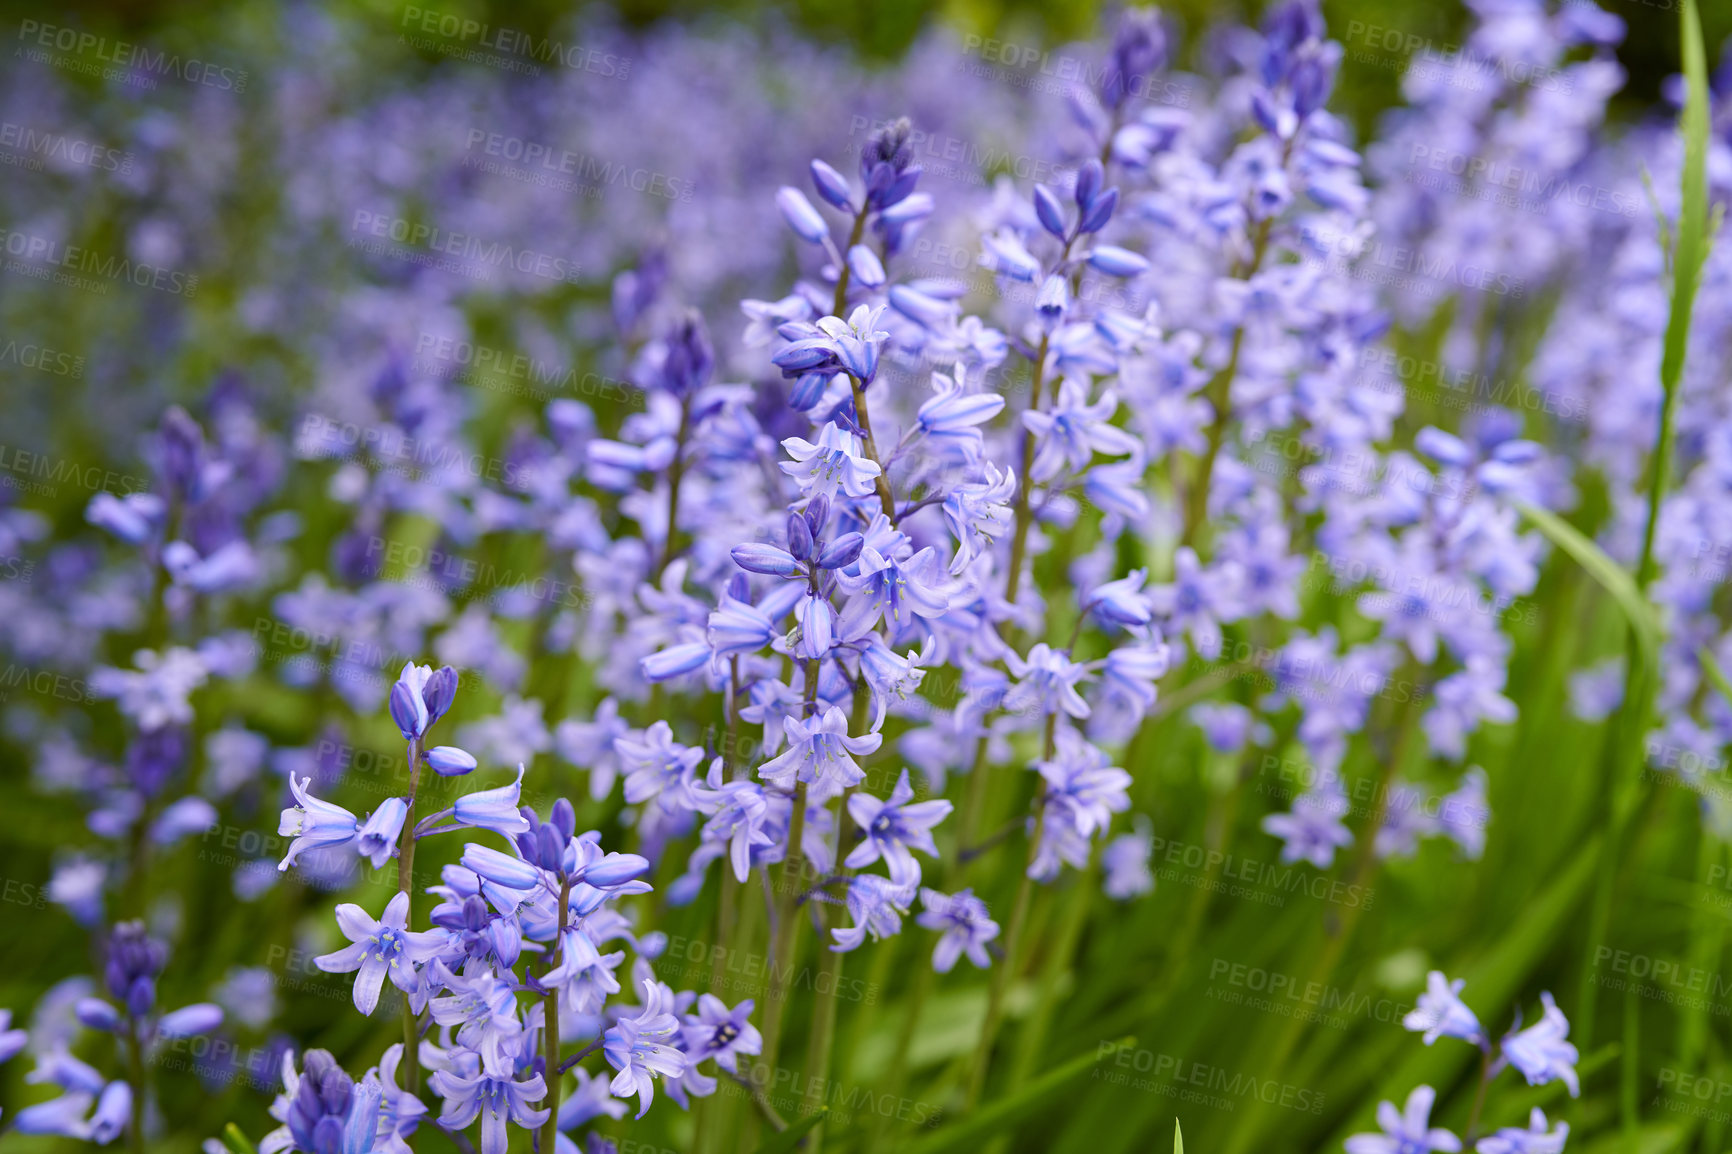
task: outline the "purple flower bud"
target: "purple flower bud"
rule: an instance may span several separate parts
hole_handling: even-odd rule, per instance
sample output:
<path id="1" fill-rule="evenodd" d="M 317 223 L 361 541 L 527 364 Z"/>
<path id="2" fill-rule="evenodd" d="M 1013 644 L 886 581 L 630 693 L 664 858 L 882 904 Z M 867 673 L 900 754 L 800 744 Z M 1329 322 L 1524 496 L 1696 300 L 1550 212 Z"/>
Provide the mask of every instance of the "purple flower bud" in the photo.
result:
<path id="1" fill-rule="evenodd" d="M 821 554 L 817 562 L 820 569 L 831 570 L 852 564 L 859 556 L 864 546 L 864 536 L 858 532 L 850 532 L 839 537 L 828 545 Z"/>
<path id="2" fill-rule="evenodd" d="M 649 869 L 649 862 L 641 856 L 635 854 L 610 852 L 599 860 L 581 870 L 582 880 L 589 885 L 599 888 L 610 888 L 622 885 L 643 876 Z"/>
<path id="3" fill-rule="evenodd" d="M 1119 198 L 1118 188 L 1114 187 L 1108 189 L 1097 197 L 1084 215 L 1078 227 L 1079 233 L 1090 234 L 1100 231 L 1110 220 L 1116 208 Z"/>
<path id="4" fill-rule="evenodd" d="M 797 379 L 788 399 L 789 407 L 797 412 L 804 412 L 816 405 L 834 377 L 834 373 L 814 372 L 802 373 Z"/>
<path id="5" fill-rule="evenodd" d="M 829 229 L 817 211 L 800 191 L 789 186 L 783 186 L 776 195 L 777 205 L 785 221 L 796 234 L 809 243 L 820 244 L 829 234 Z"/>
<path id="6" fill-rule="evenodd" d="M 426 751 L 424 755 L 425 761 L 438 775 L 447 777 L 464 775 L 476 769 L 478 764 L 477 759 L 472 755 L 458 747 L 446 746 L 438 746 Z"/>
<path id="7" fill-rule="evenodd" d="M 851 190 L 845 177 L 838 171 L 820 159 L 814 159 L 809 166 L 814 185 L 819 195 L 834 207 L 841 210 L 852 212 Z"/>
<path id="8" fill-rule="evenodd" d="M 156 991 L 154 978 L 141 976 L 133 981 L 126 995 L 127 1008 L 134 1018 L 142 1017 L 150 1013 L 154 1006 Z"/>
<path id="9" fill-rule="evenodd" d="M 541 824 L 534 830 L 534 838 L 537 863 L 544 869 L 557 874 L 561 871 L 567 839 L 561 837 L 558 829 L 550 824 Z"/>
<path id="10" fill-rule="evenodd" d="M 434 672 L 423 687 L 421 695 L 428 714 L 427 727 L 429 728 L 444 716 L 452 704 L 460 680 L 455 670 L 447 665 Z"/>
<path id="11" fill-rule="evenodd" d="M 771 355 L 771 361 L 785 373 L 794 374 L 804 373 L 822 366 L 833 364 L 835 359 L 833 344 L 828 337 L 796 340 Z"/>
<path id="12" fill-rule="evenodd" d="M 1038 184 L 1034 187 L 1033 200 L 1037 216 L 1041 224 L 1051 235 L 1062 241 L 1066 239 L 1066 228 L 1064 211 L 1056 195 L 1044 185 Z"/>
<path id="13" fill-rule="evenodd" d="M 1139 275 L 1152 267 L 1147 259 L 1127 249 L 1112 245 L 1096 245 L 1088 256 L 1088 264 L 1096 270 L 1111 276 L 1127 277 Z"/>
<path id="14" fill-rule="evenodd" d="M 899 313 L 925 327 L 932 327 L 944 324 L 957 315 L 959 309 L 957 305 L 906 285 L 899 284 L 889 288 L 888 303 Z"/>
<path id="15" fill-rule="evenodd" d="M 461 859 L 461 864 L 483 878 L 507 889 L 526 892 L 534 889 L 542 883 L 541 873 L 536 867 L 521 859 L 474 843 L 467 843 Z"/>
<path id="16" fill-rule="evenodd" d="M 1074 196 L 1078 209 L 1086 213 L 1092 207 L 1104 181 L 1104 168 L 1098 159 L 1089 159 L 1077 172 Z"/>
<path id="17" fill-rule="evenodd" d="M 132 1106 L 132 1088 L 127 1082 L 117 1079 L 105 1086 L 98 1101 L 96 1110 L 90 1119 L 88 1139 L 99 1145 L 106 1145 L 122 1134 L 130 1121 Z"/>
<path id="18" fill-rule="evenodd" d="M 731 552 L 734 561 L 741 568 L 750 572 L 791 578 L 799 576 L 802 571 L 799 561 L 787 551 L 766 543 L 748 543 L 735 546 Z"/>
<path id="19" fill-rule="evenodd" d="M 554 804 L 551 810 L 549 821 L 558 831 L 562 839 L 569 840 L 575 833 L 575 813 L 573 805 L 568 799 L 560 798 Z"/>
<path id="20" fill-rule="evenodd" d="M 735 573 L 730 578 L 725 588 L 726 595 L 735 601 L 751 601 L 749 581 L 743 573 Z"/>
<path id="21" fill-rule="evenodd" d="M 163 943 L 149 936 L 142 921 L 129 921 L 116 925 L 110 936 L 105 969 L 105 980 L 111 994 L 117 999 L 125 1000 L 137 980 L 153 978 L 166 965 L 167 949 Z"/>
<path id="22" fill-rule="evenodd" d="M 158 1031 L 161 1036 L 167 1038 L 191 1037 L 208 1033 L 216 1029 L 223 1022 L 224 1012 L 220 1007 L 211 1003 L 195 1003 L 167 1013 L 159 1020 Z"/>
<path id="23" fill-rule="evenodd" d="M 811 531 L 804 517 L 797 513 L 789 514 L 787 522 L 787 534 L 789 542 L 789 552 L 795 557 L 803 561 L 811 558 L 814 543 Z"/>
<path id="24" fill-rule="evenodd" d="M 1473 453 L 1461 439 L 1434 426 L 1425 426 L 1415 435 L 1414 444 L 1418 451 L 1444 464 L 1457 467 L 1466 467 L 1473 462 Z"/>
<path id="25" fill-rule="evenodd" d="M 877 289 L 883 286 L 887 278 L 884 268 L 876 254 L 864 244 L 857 244 L 850 248 L 848 254 L 848 262 L 853 278 L 863 286 L 869 289 Z"/>
<path id="26" fill-rule="evenodd" d="M 154 494 L 134 493 L 121 498 L 103 491 L 93 497 L 86 509 L 85 518 L 91 524 L 113 534 L 129 544 L 140 544 L 149 538 L 160 524 L 166 512 L 166 506 L 162 499 Z"/>
<path id="27" fill-rule="evenodd" d="M 699 641 L 674 645 L 643 658 L 640 662 L 640 667 L 645 679 L 654 682 L 663 681 L 690 673 L 700 668 L 713 657 L 713 651 L 707 643 Z"/>
<path id="28" fill-rule="evenodd" d="M 182 501 L 200 497 L 200 483 L 203 471 L 203 432 L 195 420 L 177 404 L 165 411 L 157 436 L 157 463 L 163 477 Z"/>
<path id="29" fill-rule="evenodd" d="M 390 691 L 388 706 L 391 717 L 398 726 L 405 740 L 413 740 L 421 735 L 426 728 L 427 716 L 426 706 L 420 694 L 405 682 L 399 681 L 394 683 Z"/>
<path id="30" fill-rule="evenodd" d="M 83 998 L 75 1005 L 75 1013 L 79 1021 L 88 1028 L 98 1030 L 112 1032 L 121 1026 L 121 1017 L 117 1008 L 107 1001 L 96 998 Z"/>
<path id="31" fill-rule="evenodd" d="M 804 514 L 808 526 L 815 540 L 820 539 L 829 520 L 830 508 L 830 498 L 824 492 L 817 492 L 809 501 Z"/>
<path id="32" fill-rule="evenodd" d="M 881 220 L 894 225 L 905 225 L 925 218 L 934 212 L 936 205 L 932 197 L 925 193 L 915 193 L 886 209 L 881 215 Z"/>

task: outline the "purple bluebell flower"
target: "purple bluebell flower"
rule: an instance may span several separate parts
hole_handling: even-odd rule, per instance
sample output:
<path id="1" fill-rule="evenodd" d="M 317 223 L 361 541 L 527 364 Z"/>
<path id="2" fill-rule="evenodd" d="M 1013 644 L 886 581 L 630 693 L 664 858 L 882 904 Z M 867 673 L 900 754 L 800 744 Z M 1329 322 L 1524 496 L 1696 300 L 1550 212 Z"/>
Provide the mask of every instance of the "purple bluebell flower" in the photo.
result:
<path id="1" fill-rule="evenodd" d="M 1012 652 L 1006 654 L 1005 661 L 1011 672 L 1018 680 L 1005 695 L 1003 705 L 1008 712 L 1027 711 L 1050 715 L 1062 712 L 1073 718 L 1082 719 L 1090 716 L 1090 708 L 1075 687 L 1090 675 L 1088 665 L 1071 661 L 1068 652 L 1054 649 L 1042 641 L 1030 648 L 1026 659 Z"/>
<path id="2" fill-rule="evenodd" d="M 740 1056 L 750 1057 L 759 1054 L 762 1048 L 762 1036 L 749 1020 L 755 1003 L 749 998 L 730 1009 L 716 996 L 706 993 L 698 996 L 696 1015 L 686 1015 L 682 1035 L 685 1052 L 693 1065 L 706 1059 L 714 1059 L 719 1067 L 730 1072 L 736 1072 Z"/>
<path id="3" fill-rule="evenodd" d="M 1354 838 L 1341 819 L 1349 810 L 1349 803 L 1336 778 L 1318 788 L 1306 791 L 1295 798 L 1288 813 L 1267 815 L 1260 824 L 1263 831 L 1283 840 L 1281 860 L 1287 864 L 1305 860 L 1320 869 L 1330 868 L 1337 850 L 1353 844 Z"/>
<path id="4" fill-rule="evenodd" d="M 1427 976 L 1427 991 L 1418 997 L 1415 1009 L 1403 1017 L 1403 1027 L 1411 1031 L 1421 1032 L 1426 1045 L 1431 1045 L 1441 1036 L 1455 1037 L 1478 1046 L 1485 1038 L 1476 1015 L 1458 997 L 1465 983 L 1463 979 L 1450 980 L 1440 971 L 1433 970 Z"/>
<path id="5" fill-rule="evenodd" d="M 609 1088 L 620 1097 L 638 1096 L 640 1105 L 636 1117 L 641 1118 L 648 1110 L 654 1096 L 654 1078 L 676 1079 L 685 1072 L 690 1059 L 678 1046 L 681 1036 L 680 1022 L 673 1012 L 674 998 L 671 990 L 662 983 L 647 978 L 643 983 L 645 994 L 643 1006 L 636 1014 L 623 1014 L 604 1034 L 604 1055 L 617 1072 Z"/>
<path id="6" fill-rule="evenodd" d="M 916 887 L 898 885 L 890 879 L 875 874 L 859 874 L 848 879 L 845 901 L 847 911 L 854 924 L 849 927 L 831 929 L 835 944 L 830 947 L 835 952 L 847 952 L 859 948 L 870 934 L 874 941 L 900 932 L 901 916 L 907 911 L 915 896 Z"/>
<path id="7" fill-rule="evenodd" d="M 321 849 L 346 845 L 353 841 L 360 831 L 361 823 L 353 814 L 339 806 L 313 797 L 310 792 L 311 777 L 296 779 L 291 772 L 290 779 L 291 791 L 298 804 L 282 811 L 278 834 L 294 838 L 278 867 L 281 872 L 293 865 L 298 855 L 310 849 Z"/>
<path id="8" fill-rule="evenodd" d="M 392 897 L 380 919 L 371 918 L 358 904 L 342 903 L 336 909 L 337 924 L 352 945 L 313 959 L 320 969 L 332 973 L 357 972 L 353 993 L 354 1006 L 364 1015 L 370 1015 L 377 1004 L 382 985 L 386 978 L 407 994 L 417 989 L 417 967 L 436 956 L 449 940 L 445 930 L 408 931 L 409 894 L 400 893 Z"/>
<path id="9" fill-rule="evenodd" d="M 1389 1101 L 1380 1102 L 1377 1111 L 1377 1120 L 1384 1133 L 1352 1135 L 1345 1142 L 1346 1154 L 1429 1154 L 1432 1150 L 1453 1154 L 1461 1149 L 1460 1139 L 1450 1131 L 1430 1126 L 1429 1117 L 1436 1095 L 1430 1086 L 1420 1085 L 1409 1094 L 1404 1110 L 1400 1111 Z"/>
<path id="10" fill-rule="evenodd" d="M 491 830 L 509 838 L 528 829 L 529 825 L 519 809 L 525 767 L 521 763 L 516 780 L 511 784 L 459 796 L 452 806 L 452 818 L 460 824 L 474 828 Z"/>
<path id="11" fill-rule="evenodd" d="M 859 439 L 832 421 L 824 425 L 815 444 L 797 436 L 788 438 L 781 443 L 792 459 L 780 465 L 782 472 L 795 479 L 803 494 L 833 496 L 839 491 L 850 497 L 864 497 L 873 493 L 881 469 L 877 463 L 865 457 Z"/>
<path id="12" fill-rule="evenodd" d="M 829 706 L 817 717 L 806 719 L 790 716 L 783 723 L 789 749 L 758 768 L 758 773 L 766 781 L 787 792 L 792 792 L 798 780 L 811 783 L 810 795 L 815 804 L 832 799 L 859 782 L 865 774 L 853 758 L 875 752 L 882 743 L 882 735 L 869 733 L 856 737 L 848 735 L 848 720 L 840 708 Z"/>
<path id="13" fill-rule="evenodd" d="M 379 1088 L 355 1085 L 353 1079 L 339 1066 L 328 1051 L 317 1049 L 305 1052 L 302 1071 L 289 1098 L 284 1124 L 292 1147 L 307 1154 L 366 1154 L 374 1148 L 379 1112 Z"/>
<path id="14" fill-rule="evenodd" d="M 1501 1043 L 1502 1054 L 1524 1077 L 1530 1086 L 1543 1085 L 1555 1080 L 1563 1080 L 1573 1098 L 1580 1095 L 1579 1080 L 1574 1066 L 1579 1057 L 1578 1049 L 1566 1040 L 1569 1032 L 1569 1024 L 1548 991 L 1540 994 L 1544 1009 L 1541 1021 L 1526 1030 L 1505 1035 Z"/>
<path id="15" fill-rule="evenodd" d="M 848 800 L 848 810 L 856 825 L 865 834 L 865 840 L 849 854 L 844 863 L 849 869 L 860 869 L 881 858 L 885 861 L 891 880 L 899 886 L 914 886 L 919 884 L 921 869 L 911 851 L 916 849 L 935 858 L 938 852 L 930 831 L 954 809 L 949 801 L 939 799 L 911 804 L 914 792 L 909 780 L 908 770 L 904 767 L 889 798 L 883 801 L 864 793 L 857 793 Z"/>
<path id="16" fill-rule="evenodd" d="M 1154 891 L 1155 879 L 1150 867 L 1153 840 L 1146 830 L 1139 829 L 1135 832 L 1120 835 L 1107 843 L 1101 853 L 1101 862 L 1104 873 L 1103 890 L 1111 898 L 1117 901 L 1126 901 Z"/>
<path id="17" fill-rule="evenodd" d="M 472 1059 L 434 1072 L 431 1083 L 445 1101 L 438 1122 L 441 1128 L 451 1131 L 463 1130 L 479 1117 L 481 1122 L 481 1141 L 478 1147 L 481 1154 L 505 1154 L 510 1144 L 508 1122 L 532 1131 L 546 1121 L 550 1110 L 533 1108 L 530 1104 L 546 1097 L 546 1085 L 542 1074 L 538 1071 L 519 1081 L 513 1069 L 487 1065 L 485 1060 L 477 1061 Z"/>
<path id="18" fill-rule="evenodd" d="M 1525 1129 L 1506 1127 L 1479 1141 L 1474 1148 L 1481 1154 L 1562 1154 L 1570 1129 L 1568 1123 L 1559 1121 L 1554 1129 L 1550 1128 L 1546 1116 L 1539 1107 L 1534 1107 L 1530 1113 L 1529 1124 Z"/>
<path id="19" fill-rule="evenodd" d="M 932 957 L 933 969 L 939 973 L 948 973 L 960 957 L 966 955 L 976 968 L 985 969 L 990 966 L 988 944 L 999 936 L 999 925 L 989 917 L 986 905 L 967 888 L 950 896 L 927 887 L 919 891 L 924 910 L 915 918 L 918 925 L 942 934 Z"/>

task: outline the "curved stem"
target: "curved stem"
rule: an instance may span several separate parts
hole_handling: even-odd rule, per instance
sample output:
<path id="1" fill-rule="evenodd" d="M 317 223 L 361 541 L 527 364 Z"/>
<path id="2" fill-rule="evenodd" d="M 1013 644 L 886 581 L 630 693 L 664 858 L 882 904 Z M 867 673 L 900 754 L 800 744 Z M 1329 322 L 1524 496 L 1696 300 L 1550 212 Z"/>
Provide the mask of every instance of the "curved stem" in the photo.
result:
<path id="1" fill-rule="evenodd" d="M 564 1069 L 559 1060 L 560 1040 L 559 992 L 556 987 L 545 992 L 543 1003 L 543 1050 L 546 1086 L 546 1096 L 542 1104 L 550 1111 L 540 1136 L 541 1154 L 553 1154 L 556 1145 L 561 1086 Z M 558 909 L 558 926 L 555 939 L 555 948 L 563 950 L 563 933 L 568 926 L 571 879 L 562 880 Z M 554 969 L 553 953 L 550 949 L 546 969 Z"/>
<path id="2" fill-rule="evenodd" d="M 407 806 L 399 842 L 397 880 L 399 893 L 408 895 L 410 907 L 407 924 L 413 925 L 413 862 L 417 838 L 415 832 L 415 806 L 422 763 L 421 738 L 409 740 L 410 787 L 406 802 Z M 402 1089 L 414 1094 L 419 1078 L 418 1047 L 419 1038 L 417 1017 L 408 998 L 406 994 L 403 1000 L 403 1051 L 400 1064 Z"/>

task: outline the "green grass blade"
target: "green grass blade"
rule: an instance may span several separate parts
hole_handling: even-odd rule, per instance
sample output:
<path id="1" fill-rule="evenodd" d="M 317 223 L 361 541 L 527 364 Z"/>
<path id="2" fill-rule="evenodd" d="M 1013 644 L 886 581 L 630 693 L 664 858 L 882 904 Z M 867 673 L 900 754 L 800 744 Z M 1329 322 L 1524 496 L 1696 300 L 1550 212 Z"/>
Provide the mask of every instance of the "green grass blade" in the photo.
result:
<path id="1" fill-rule="evenodd" d="M 1596 544 L 1567 522 L 1548 510 L 1517 501 L 1517 509 L 1550 540 L 1580 564 L 1617 602 L 1624 613 L 1638 641 L 1646 667 L 1653 668 L 1658 644 L 1658 627 L 1652 608 L 1630 575 Z"/>
<path id="2" fill-rule="evenodd" d="M 1175 1134 L 1174 1139 L 1173 1154 L 1184 1154 L 1182 1131 L 1179 1120 L 1175 1117 Z"/>
<path id="3" fill-rule="evenodd" d="M 905 1147 L 909 1154 L 932 1154 L 978 1144 L 1034 1109 L 1051 1093 L 1096 1065 L 1105 1057 L 1135 1044 L 1135 1038 L 1125 1037 L 1083 1054 L 1024 1086 L 1015 1093 L 999 1098 L 921 1142 Z"/>
<path id="4" fill-rule="evenodd" d="M 256 1148 L 235 1123 L 231 1122 L 225 1126 L 222 1135 L 223 1142 L 233 1154 L 256 1154 Z"/>
<path id="5" fill-rule="evenodd" d="M 1704 674 L 1710 683 L 1728 702 L 1732 702 L 1732 682 L 1708 648 L 1698 648 L 1698 659 Z"/>
<path id="6" fill-rule="evenodd" d="M 790 1123 L 786 1129 L 771 1134 L 757 1149 L 757 1154 L 786 1154 L 796 1148 L 805 1135 L 824 1120 L 828 1113 L 828 1107 L 823 1107 L 814 1113 Z"/>

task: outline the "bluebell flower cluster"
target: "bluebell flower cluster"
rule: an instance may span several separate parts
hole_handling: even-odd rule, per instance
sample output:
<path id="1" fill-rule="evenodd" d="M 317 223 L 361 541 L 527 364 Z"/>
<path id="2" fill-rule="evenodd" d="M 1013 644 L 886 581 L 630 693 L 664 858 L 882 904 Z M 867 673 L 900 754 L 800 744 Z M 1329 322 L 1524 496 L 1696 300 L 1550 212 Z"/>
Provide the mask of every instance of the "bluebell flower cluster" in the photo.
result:
<path id="1" fill-rule="evenodd" d="M 1238 851 L 1357 885 L 1425 854 L 1465 873 L 1493 836 L 1488 749 L 1521 720 L 1512 681 L 1551 549 L 1530 511 L 1576 515 L 1615 562 L 1652 565 L 1663 671 L 1641 738 L 1652 768 L 1693 790 L 1709 834 L 1732 838 L 1732 793 L 1711 779 L 1732 740 L 1732 708 L 1713 683 L 1732 655 L 1724 612 L 1732 468 L 1726 246 L 1710 251 L 1682 389 L 1671 487 L 1647 509 L 1681 151 L 1669 123 L 1606 134 L 1624 23 L 1585 0 L 1475 0 L 1461 51 L 1415 58 L 1399 106 L 1365 145 L 1331 104 L 1344 55 L 1314 0 L 1280 0 L 1256 26 L 1219 29 L 1186 74 L 1158 12 L 1127 9 L 1057 108 L 945 64 L 956 48 L 934 33 L 887 79 L 788 45 L 764 84 L 755 41 L 600 29 L 598 43 L 640 54 L 640 84 L 604 86 L 577 70 L 522 89 L 459 72 L 309 127 L 299 116 L 363 66 L 290 45 L 268 112 L 285 222 L 263 277 L 223 286 L 237 348 L 259 350 L 249 378 L 226 372 L 186 407 L 114 398 L 145 474 L 79 500 L 74 534 L 0 489 L 0 557 L 33 557 L 48 579 L 0 584 L 0 648 L 27 668 L 69 677 L 118 740 L 62 710 L 8 705 L 6 731 L 34 747 L 33 786 L 77 803 L 81 834 L 51 862 L 45 898 L 90 935 L 101 974 L 67 976 L 36 1007 L 0 1010 L 0 1063 L 28 1051 L 44 1097 L 5 1116 L 15 1130 L 105 1143 L 163 1132 L 153 1072 L 166 1044 L 198 1036 L 258 1040 L 280 1085 L 262 1154 L 406 1154 L 434 1126 L 487 1153 L 600 1150 L 628 1115 L 689 1110 L 701 1142 L 744 1118 L 785 1126 L 765 1094 L 806 1025 L 805 1075 L 831 1075 L 837 1007 L 788 988 L 803 949 L 823 976 L 918 958 L 888 1064 L 899 1078 L 931 991 L 986 984 L 955 1099 L 975 1107 L 989 1073 L 1014 1092 L 1037 1061 L 1084 929 L 1154 892 L 1181 798 L 1206 799 L 1209 843 L 1179 955 L 1207 923 L 1217 867 Z M 173 964 L 194 933 L 162 870 L 198 838 L 234 902 L 269 912 L 344 1001 L 335 1039 L 278 1013 L 269 970 L 237 966 L 200 1001 Z M 191 252 L 225 188 L 194 144 L 229 137 L 221 112 L 194 102 L 184 116 L 125 121 L 140 164 L 110 190 L 137 212 L 129 252 Z M 1405 1026 L 1479 1048 L 1484 1072 L 1580 1090 L 1570 1026 L 1548 992 L 1538 1022 L 1494 1039 L 1438 971 Z M 440 138 L 455 118 L 514 124 L 567 156 L 639 156 L 673 196 L 575 196 Z M 368 221 L 432 220 L 574 268 L 571 279 L 374 254 L 333 262 L 362 205 Z M 1557 1152 L 1570 1129 L 1541 1115 L 1489 1134 L 1432 1126 L 1435 1089 L 1421 1085 L 1349 1154 Z M 695 925 L 721 953 L 766 961 L 756 997 L 672 965 L 668 936 Z M 1577 660 L 1567 694 L 1580 720 L 1623 719 L 1630 665 L 1596 651 Z M 1712 92 L 1711 196 L 1732 200 L 1732 68 Z M 1041 162 L 953 168 L 933 140 L 1014 140 Z M 57 232 L 59 206 L 0 189 L 11 217 Z M 1418 333 L 1439 335 L 1436 363 L 1404 368 Z M 1291 791 L 1251 787 L 1286 765 L 1303 767 Z M 1506 203 L 1510 172 L 1545 203 Z M 1164 81 L 1197 99 L 1153 100 Z"/>

